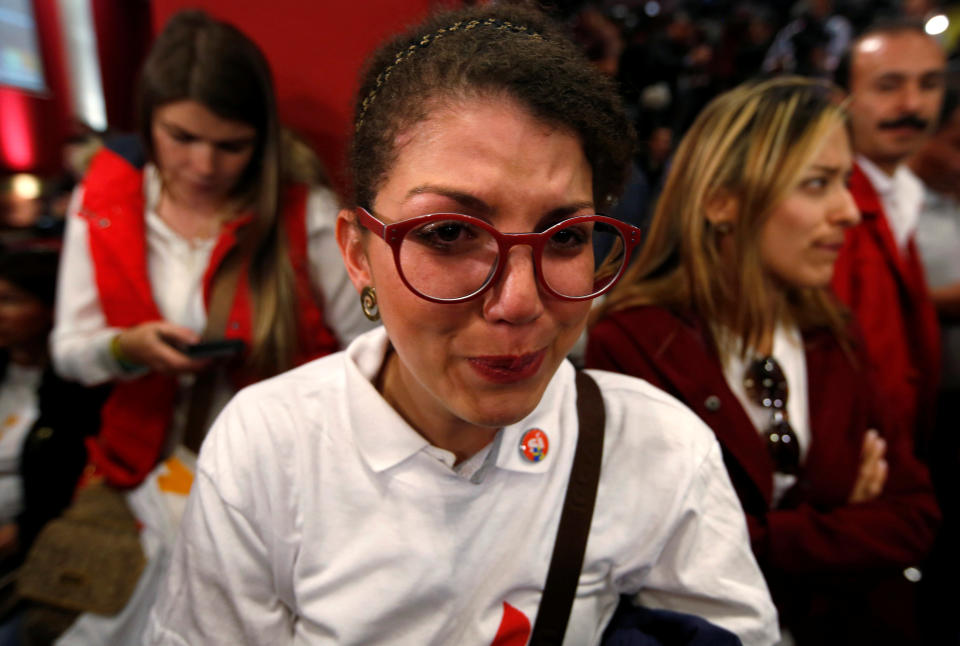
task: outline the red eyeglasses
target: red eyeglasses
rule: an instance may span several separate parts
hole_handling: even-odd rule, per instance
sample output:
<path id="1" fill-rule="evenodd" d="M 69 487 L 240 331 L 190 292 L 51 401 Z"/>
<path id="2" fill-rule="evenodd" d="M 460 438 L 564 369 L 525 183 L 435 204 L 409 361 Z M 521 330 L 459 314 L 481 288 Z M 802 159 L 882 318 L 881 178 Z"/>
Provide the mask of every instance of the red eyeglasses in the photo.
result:
<path id="1" fill-rule="evenodd" d="M 576 301 L 595 298 L 610 290 L 623 273 L 633 250 L 639 242 L 641 233 L 639 229 L 615 219 L 599 215 L 576 216 L 563 221 L 539 233 L 502 233 L 483 220 L 462 214 L 435 213 L 386 224 L 361 207 L 356 210 L 360 225 L 383 239 L 392 248 L 396 266 L 401 279 L 410 290 L 425 300 L 438 303 L 459 303 L 478 297 L 495 284 L 503 272 L 510 248 L 517 245 L 531 246 L 537 280 L 546 293 L 561 300 Z"/>

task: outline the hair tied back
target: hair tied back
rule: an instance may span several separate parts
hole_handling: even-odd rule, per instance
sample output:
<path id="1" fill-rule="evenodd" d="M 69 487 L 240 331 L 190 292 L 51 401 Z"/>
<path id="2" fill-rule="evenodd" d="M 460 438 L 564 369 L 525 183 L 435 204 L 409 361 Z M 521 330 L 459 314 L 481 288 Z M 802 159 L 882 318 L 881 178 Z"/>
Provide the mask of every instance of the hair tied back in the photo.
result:
<path id="1" fill-rule="evenodd" d="M 447 27 L 441 28 L 430 34 L 425 35 L 406 47 L 399 50 L 395 56 L 393 62 L 389 65 L 377 76 L 374 87 L 362 101 L 358 115 L 355 130 L 359 131 L 362 126 L 367 110 L 395 68 L 406 60 L 417 51 L 425 48 L 448 33 L 473 30 L 479 27 L 492 27 L 500 31 L 506 31 L 539 39 L 543 38 L 541 34 L 530 29 L 526 26 L 515 24 L 508 20 L 490 17 L 483 20 L 456 21 Z"/>

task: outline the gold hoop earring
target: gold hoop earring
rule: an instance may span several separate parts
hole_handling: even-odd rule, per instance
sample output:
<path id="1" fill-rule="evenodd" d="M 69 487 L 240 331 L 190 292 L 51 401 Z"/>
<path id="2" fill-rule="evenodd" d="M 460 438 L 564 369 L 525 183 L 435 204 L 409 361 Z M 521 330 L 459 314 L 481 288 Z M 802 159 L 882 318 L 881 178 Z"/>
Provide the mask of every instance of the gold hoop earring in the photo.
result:
<path id="1" fill-rule="evenodd" d="M 375 287 L 367 285 L 361 291 L 360 299 L 363 313 L 368 320 L 376 322 L 380 320 L 380 316 Z"/>

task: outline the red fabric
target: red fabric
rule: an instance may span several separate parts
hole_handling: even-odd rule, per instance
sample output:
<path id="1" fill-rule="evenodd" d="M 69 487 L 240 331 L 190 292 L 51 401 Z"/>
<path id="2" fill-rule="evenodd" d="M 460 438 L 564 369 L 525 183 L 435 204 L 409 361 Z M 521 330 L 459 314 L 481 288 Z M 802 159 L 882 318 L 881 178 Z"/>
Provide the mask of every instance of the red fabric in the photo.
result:
<path id="1" fill-rule="evenodd" d="M 729 474 L 746 513 L 753 548 L 782 613 L 792 617 L 813 613 L 816 606 L 842 607 L 850 602 L 851 586 L 861 600 L 876 575 L 903 582 L 900 573 L 905 566 L 917 565 L 930 550 L 940 517 L 926 468 L 913 457 L 909 439 L 900 434 L 887 435 L 889 476 L 882 496 L 873 501 L 854 505 L 846 504 L 858 470 L 863 434 L 870 428 L 886 431 L 872 404 L 867 375 L 848 358 L 832 335 L 824 332 L 805 336 L 812 441 L 797 484 L 786 494 L 779 509 L 771 510 L 773 464 L 755 427 L 726 382 L 719 358 L 708 339 L 702 323 L 692 316 L 680 316 L 663 308 L 648 306 L 615 312 L 598 322 L 589 335 L 585 365 L 640 377 L 669 392 L 695 411 L 718 437 Z"/>
<path id="2" fill-rule="evenodd" d="M 142 173 L 117 154 L 105 149 L 95 157 L 84 182 L 84 199 L 80 214 L 88 221 L 90 250 L 101 306 L 109 326 L 123 328 L 162 318 L 153 298 L 148 274 Z M 90 460 L 113 486 L 132 487 L 140 483 L 155 465 L 161 453 L 175 403 L 177 384 L 173 377 L 150 373 L 134 380 L 117 382 L 102 412 L 100 435 L 88 441 Z M 323 322 L 322 310 L 313 297 L 309 279 L 305 217 L 306 188 L 294 187 L 288 194 L 282 220 L 288 236 L 291 260 L 297 281 L 300 351 L 295 359 L 298 364 L 338 349 L 337 340 Z M 245 266 L 239 278 L 224 337 L 244 339 L 249 346 L 252 338 L 251 299 Z M 211 255 L 211 263 L 204 276 L 204 297 L 209 300 L 210 281 L 216 268 L 235 243 L 238 230 L 251 220 L 248 216 L 233 221 L 224 227 Z M 251 379 L 241 374 L 233 375 L 238 383 L 247 383 Z"/>
<path id="3" fill-rule="evenodd" d="M 531 634 L 531 626 L 529 621 L 525 615 L 516 608 L 505 602 L 503 604 L 503 615 L 502 620 L 491 646 L 525 646 Z"/>
<path id="4" fill-rule="evenodd" d="M 933 427 L 933 417 L 940 372 L 940 337 L 936 310 L 929 293 L 920 259 L 914 241 L 910 241 L 905 254 L 898 250 L 878 195 L 866 175 L 857 166 L 850 180 L 850 189 L 863 216 L 863 222 L 847 232 L 846 241 L 835 267 L 833 287 L 838 297 L 853 311 L 864 338 L 865 350 L 879 399 L 884 402 L 893 420 L 915 435 L 919 452 L 923 453 Z"/>

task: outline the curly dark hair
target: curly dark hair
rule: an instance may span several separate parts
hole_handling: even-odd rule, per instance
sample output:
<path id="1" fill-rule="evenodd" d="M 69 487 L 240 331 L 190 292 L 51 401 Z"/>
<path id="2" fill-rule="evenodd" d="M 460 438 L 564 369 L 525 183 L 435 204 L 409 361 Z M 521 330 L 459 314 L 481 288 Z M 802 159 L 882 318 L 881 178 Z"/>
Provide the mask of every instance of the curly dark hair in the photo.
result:
<path id="1" fill-rule="evenodd" d="M 370 59 L 362 75 L 355 112 L 355 131 L 349 152 L 354 204 L 369 208 L 397 157 L 394 143 L 398 134 L 426 118 L 438 99 L 501 95 L 516 99 L 538 119 L 577 135 L 593 173 L 593 197 L 598 210 L 620 195 L 634 147 L 634 134 L 614 83 L 591 66 L 567 36 L 547 16 L 531 8 L 497 4 L 435 14 L 409 32 L 384 43 Z"/>

